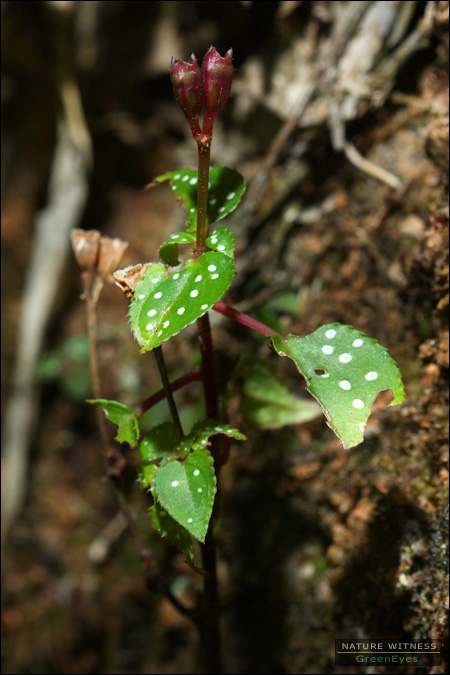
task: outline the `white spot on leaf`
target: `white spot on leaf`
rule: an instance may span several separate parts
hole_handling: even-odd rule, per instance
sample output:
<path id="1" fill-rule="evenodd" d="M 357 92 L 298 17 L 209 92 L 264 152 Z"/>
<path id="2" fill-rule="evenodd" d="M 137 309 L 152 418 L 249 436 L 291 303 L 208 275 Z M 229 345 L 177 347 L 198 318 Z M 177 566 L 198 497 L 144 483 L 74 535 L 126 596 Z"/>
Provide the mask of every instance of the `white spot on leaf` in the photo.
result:
<path id="1" fill-rule="evenodd" d="M 177 487 L 179 484 L 179 482 L 175 480 L 176 481 L 172 481 L 171 486 L 173 487 Z"/>
<path id="2" fill-rule="evenodd" d="M 339 355 L 339 361 L 342 363 L 347 363 L 351 361 L 352 360 L 352 356 L 351 355 L 347 353 L 342 353 L 344 354 Z"/>
<path id="3" fill-rule="evenodd" d="M 368 381 L 372 381 L 377 379 L 378 377 L 378 373 L 374 371 L 370 371 L 365 375 L 365 379 Z"/>
<path id="4" fill-rule="evenodd" d="M 162 293 L 160 292 L 158 292 L 154 294 L 154 298 L 156 299 L 160 299 L 162 297 Z"/>
<path id="5" fill-rule="evenodd" d="M 352 344 L 353 344 L 354 347 L 359 347 L 363 345 L 363 340 L 358 338 L 359 339 L 355 339 Z"/>
<path id="6" fill-rule="evenodd" d="M 177 311 L 177 314 L 181 316 L 185 312 L 185 308 L 184 307 L 180 307 Z"/>
<path id="7" fill-rule="evenodd" d="M 357 408 L 358 409 L 363 409 L 364 407 L 364 402 L 360 399 L 354 399 L 352 403 L 353 407 Z"/>
<path id="8" fill-rule="evenodd" d="M 147 314 L 150 317 L 155 316 L 157 312 L 155 309 L 151 309 L 153 310 L 149 310 Z"/>
<path id="9" fill-rule="evenodd" d="M 343 380 L 339 382 L 339 386 L 343 389 L 345 390 L 349 390 L 351 389 L 351 385 L 349 381 L 345 380 Z"/>
<path id="10" fill-rule="evenodd" d="M 325 354 L 331 354 L 334 352 L 334 348 L 330 345 L 326 345 L 322 347 L 322 352 Z"/>
<path id="11" fill-rule="evenodd" d="M 337 332 L 333 329 L 328 329 L 325 334 L 326 338 L 331 339 L 335 337 L 336 333 Z"/>
<path id="12" fill-rule="evenodd" d="M 199 292 L 198 290 L 192 290 L 190 293 L 190 297 L 194 298 L 197 297 L 197 296 Z"/>

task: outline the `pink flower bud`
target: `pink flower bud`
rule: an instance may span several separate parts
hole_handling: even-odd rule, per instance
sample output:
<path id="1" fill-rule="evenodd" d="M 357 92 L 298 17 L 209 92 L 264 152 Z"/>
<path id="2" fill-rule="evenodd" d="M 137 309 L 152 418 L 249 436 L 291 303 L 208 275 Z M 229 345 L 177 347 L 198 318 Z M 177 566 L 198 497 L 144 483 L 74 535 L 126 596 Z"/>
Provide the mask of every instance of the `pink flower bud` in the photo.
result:
<path id="1" fill-rule="evenodd" d="M 203 99 L 202 80 L 201 72 L 194 55 L 192 54 L 188 62 L 177 59 L 172 59 L 170 71 L 170 75 L 175 97 L 186 117 L 194 137 L 201 135 L 201 131 L 198 118 Z"/>
<path id="2" fill-rule="evenodd" d="M 233 78 L 236 70 L 232 64 L 232 49 L 228 50 L 223 58 L 212 45 L 211 46 L 204 58 L 202 64 L 201 71 L 203 83 L 203 103 L 204 107 L 203 126 L 203 134 L 212 135 L 212 130 L 215 118 L 218 112 L 222 109 L 229 97 Z"/>

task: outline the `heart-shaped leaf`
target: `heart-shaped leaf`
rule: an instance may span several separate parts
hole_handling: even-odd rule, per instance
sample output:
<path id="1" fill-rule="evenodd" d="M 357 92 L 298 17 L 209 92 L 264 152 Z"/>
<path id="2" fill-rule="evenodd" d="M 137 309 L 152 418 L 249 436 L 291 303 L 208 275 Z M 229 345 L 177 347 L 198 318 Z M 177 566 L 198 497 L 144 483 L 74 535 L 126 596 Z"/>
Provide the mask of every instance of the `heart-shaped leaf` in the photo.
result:
<path id="1" fill-rule="evenodd" d="M 350 326 L 333 323 L 321 327 L 311 335 L 304 337 L 290 335 L 284 340 L 278 335 L 271 336 L 276 351 L 282 356 L 286 356 L 292 359 L 307 381 L 308 391 L 317 399 L 323 410 L 327 419 L 327 423 L 347 449 L 356 446 L 364 440 L 363 435 L 367 420 L 371 412 L 371 405 L 379 392 L 390 389 L 395 397 L 389 405 L 395 405 L 404 401 L 404 388 L 400 373 L 395 363 L 385 348 L 373 339 Z"/>
<path id="2" fill-rule="evenodd" d="M 237 384 L 241 392 L 239 410 L 247 421 L 260 429 L 277 429 L 290 424 L 301 424 L 316 418 L 321 415 L 321 409 L 314 401 L 302 399 L 294 395 L 275 378 L 270 367 L 263 361 L 251 354 L 247 354 L 242 357 L 236 369 L 230 382 L 230 389 L 234 389 Z"/>
<path id="3" fill-rule="evenodd" d="M 116 438 L 119 442 L 126 442 L 132 447 L 136 447 L 139 436 L 139 428 L 137 418 L 133 409 L 116 401 L 103 399 L 90 399 L 87 403 L 101 407 L 107 419 L 118 425 L 118 432 Z"/>
<path id="4" fill-rule="evenodd" d="M 226 255 L 215 251 L 208 251 L 195 260 L 188 260 L 184 268 L 168 275 L 165 267 L 161 264 L 154 265 L 144 276 L 142 280 L 136 287 L 129 309 L 130 325 L 133 333 L 143 352 L 152 350 L 166 340 L 177 334 L 185 327 L 207 312 L 217 300 L 219 300 L 230 285 L 234 276 L 234 264 L 232 259 Z"/>
<path id="5" fill-rule="evenodd" d="M 201 542 L 204 541 L 212 511 L 216 487 L 216 481 L 212 456 L 206 448 L 200 448 L 190 452 L 184 460 L 167 460 L 156 472 L 154 487 L 158 502 L 169 515 Z"/>
<path id="6" fill-rule="evenodd" d="M 227 167 L 217 166 L 210 169 L 209 176 L 209 186 L 207 220 L 208 225 L 218 221 L 236 209 L 241 199 L 246 187 L 243 177 L 236 171 Z M 176 195 L 182 202 L 188 213 L 187 229 L 195 232 L 197 224 L 197 189 L 198 175 L 197 171 L 190 169 L 181 169 L 176 171 L 169 172 L 156 178 L 155 182 L 159 183 L 169 180 L 172 189 Z"/>

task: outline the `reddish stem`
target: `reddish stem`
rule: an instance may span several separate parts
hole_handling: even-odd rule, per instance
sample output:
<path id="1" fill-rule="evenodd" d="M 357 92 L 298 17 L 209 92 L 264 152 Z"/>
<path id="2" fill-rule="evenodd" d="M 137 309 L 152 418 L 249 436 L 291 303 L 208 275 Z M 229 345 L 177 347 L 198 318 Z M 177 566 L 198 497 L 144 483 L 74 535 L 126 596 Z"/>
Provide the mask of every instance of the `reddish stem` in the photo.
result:
<path id="1" fill-rule="evenodd" d="M 278 332 L 266 325 L 244 313 L 242 313 L 221 301 L 219 301 L 214 303 L 212 309 L 245 326 L 267 337 L 276 334 L 282 337 Z"/>
<path id="2" fill-rule="evenodd" d="M 153 394 L 133 409 L 138 418 L 155 405 L 166 398 L 166 393 L 163 388 Z M 170 383 L 170 388 L 173 393 L 192 382 L 203 380 L 203 375 L 201 371 L 193 371 L 186 374 Z"/>

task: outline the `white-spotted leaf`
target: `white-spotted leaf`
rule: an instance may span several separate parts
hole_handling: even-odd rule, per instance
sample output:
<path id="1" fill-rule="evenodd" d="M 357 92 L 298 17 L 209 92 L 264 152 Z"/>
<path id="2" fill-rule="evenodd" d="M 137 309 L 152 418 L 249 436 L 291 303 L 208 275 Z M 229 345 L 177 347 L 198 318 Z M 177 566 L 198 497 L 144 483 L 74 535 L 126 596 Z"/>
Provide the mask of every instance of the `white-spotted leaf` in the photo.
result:
<path id="1" fill-rule="evenodd" d="M 167 461 L 157 470 L 154 485 L 156 497 L 161 507 L 177 522 L 201 542 L 204 541 L 212 511 L 216 487 L 216 481 L 212 456 L 206 448 L 200 448 L 191 452 L 182 460 L 176 459 Z"/>
<path id="2" fill-rule="evenodd" d="M 158 264 L 165 272 L 159 276 L 154 272 L 156 265 L 149 270 L 135 289 L 129 312 L 130 325 L 136 340 L 142 347 L 141 352 L 152 350 L 203 315 L 219 300 L 230 285 L 234 276 L 234 261 L 226 255 L 213 251 L 208 251 L 195 260 L 188 260 L 184 268 L 168 275 L 163 264 Z"/>
<path id="3" fill-rule="evenodd" d="M 307 381 L 308 391 L 317 399 L 323 410 L 327 419 L 327 423 L 347 449 L 360 444 L 364 439 L 363 435 L 367 420 L 371 412 L 371 405 L 379 392 L 390 389 L 395 397 L 389 405 L 396 405 L 404 401 L 404 386 L 397 366 L 385 348 L 376 341 L 350 326 L 333 323 L 321 327 L 311 335 L 304 337 L 289 335 L 285 340 L 278 335 L 271 336 L 276 351 L 281 355 L 291 358 Z"/>
<path id="4" fill-rule="evenodd" d="M 188 453 L 191 450 L 197 450 L 207 446 L 209 443 L 209 437 L 219 434 L 225 435 L 236 440 L 246 440 L 246 436 L 231 426 L 211 419 L 206 419 L 198 422 L 193 426 L 189 435 L 180 441 L 179 448 L 180 454 Z"/>
<path id="5" fill-rule="evenodd" d="M 107 419 L 118 425 L 118 430 L 116 438 L 119 442 L 126 442 L 132 447 L 136 446 L 139 438 L 139 430 L 138 421 L 133 409 L 116 401 L 103 399 L 90 399 L 87 403 L 101 407 Z"/>
<path id="6" fill-rule="evenodd" d="M 207 225 L 211 224 L 223 218 L 236 209 L 241 199 L 246 187 L 243 177 L 236 171 L 227 167 L 215 166 L 209 171 L 209 185 L 207 219 Z M 196 231 L 197 221 L 197 189 L 198 175 L 196 170 L 188 169 L 182 169 L 170 172 L 156 178 L 155 182 L 159 183 L 169 180 L 172 189 L 176 195 L 182 202 L 187 211 L 187 230 Z"/>

